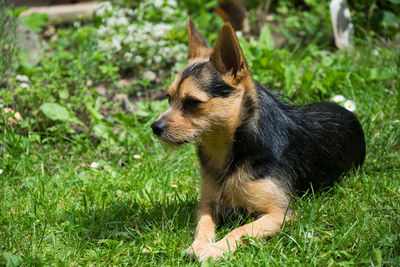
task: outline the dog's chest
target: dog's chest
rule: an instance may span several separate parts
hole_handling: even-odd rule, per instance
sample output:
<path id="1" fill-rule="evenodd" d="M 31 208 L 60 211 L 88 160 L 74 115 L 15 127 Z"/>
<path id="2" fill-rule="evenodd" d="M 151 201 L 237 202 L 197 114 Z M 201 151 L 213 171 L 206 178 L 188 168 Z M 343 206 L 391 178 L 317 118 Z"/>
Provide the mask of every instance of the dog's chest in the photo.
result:
<path id="1" fill-rule="evenodd" d="M 216 202 L 225 207 L 232 208 L 244 208 L 246 209 L 251 208 L 249 204 L 252 198 L 249 194 L 248 190 L 248 186 L 250 181 L 250 177 L 245 171 L 241 170 L 237 170 L 231 175 L 225 178 L 225 180 L 221 183 L 219 185 L 217 189 Z"/>
<path id="2" fill-rule="evenodd" d="M 245 202 L 245 197 L 242 186 L 232 179 L 232 181 L 227 181 L 218 188 L 219 189 L 217 195 L 217 202 L 224 206 L 233 208 L 238 207 L 244 207 L 246 203 Z"/>
<path id="3" fill-rule="evenodd" d="M 279 185 L 274 177 L 265 177 L 262 179 L 254 179 L 244 168 L 237 171 L 231 176 L 227 177 L 226 180 L 218 185 L 215 192 L 215 203 L 222 211 L 232 209 L 238 209 L 245 210 L 251 214 L 255 214 L 272 212 L 277 207 L 284 209 L 288 208 L 290 197 L 283 187 Z"/>

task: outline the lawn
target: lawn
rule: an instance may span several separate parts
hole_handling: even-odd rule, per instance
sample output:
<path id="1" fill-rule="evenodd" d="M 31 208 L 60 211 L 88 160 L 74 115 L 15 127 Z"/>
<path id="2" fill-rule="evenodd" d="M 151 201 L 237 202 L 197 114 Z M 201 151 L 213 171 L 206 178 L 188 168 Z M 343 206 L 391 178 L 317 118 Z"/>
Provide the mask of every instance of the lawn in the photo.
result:
<path id="1" fill-rule="evenodd" d="M 168 104 L 162 92 L 185 63 L 187 40 L 184 24 L 188 13 L 210 44 L 214 44 L 217 32 L 223 23 L 212 11 L 217 1 L 210 1 L 205 4 L 195 0 L 176 3 L 172 1 L 164 2 L 162 14 L 154 13 L 150 1 L 122 1 L 118 4 L 104 6 L 93 22 L 59 27 L 53 35 L 47 38 L 49 49 L 37 63 L 29 63 L 23 52 L 16 51 L 12 65 L 15 72 L 0 89 L 0 265 L 13 266 L 108 266 L 112 265 L 159 266 L 200 265 L 181 254 L 193 241 L 199 195 L 200 173 L 195 148 L 191 144 L 178 147 L 166 146 L 152 135 L 150 125 Z M 205 265 L 260 266 L 338 266 L 347 265 L 400 266 L 400 34 L 383 33 L 360 22 L 363 16 L 355 14 L 356 34 L 353 48 L 338 51 L 334 48 L 328 20 L 324 18 L 328 3 L 320 4 L 308 0 L 308 8 L 296 9 L 286 0 L 278 6 L 274 7 L 276 26 L 263 27 L 259 36 L 248 41 L 241 37 L 240 42 L 254 78 L 270 89 L 284 93 L 293 104 L 304 104 L 316 101 L 332 101 L 334 96 L 340 95 L 356 104 L 355 113 L 360 120 L 366 136 L 367 156 L 363 168 L 346 176 L 328 191 L 293 198 L 294 219 L 287 223 L 276 237 L 265 240 L 251 238 L 232 255 L 228 254 L 217 263 L 210 260 Z M 240 221 L 231 220 L 219 227 L 217 237 L 221 238 L 232 229 L 252 219 L 245 218 Z M 280 34 L 287 40 L 280 48 L 275 43 L 270 31 Z M 156 79 L 146 78 L 143 73 L 149 69 L 156 74 Z M 121 36 L 120 47 L 114 44 L 111 36 Z M 124 42 L 133 31 L 142 35 Z"/>

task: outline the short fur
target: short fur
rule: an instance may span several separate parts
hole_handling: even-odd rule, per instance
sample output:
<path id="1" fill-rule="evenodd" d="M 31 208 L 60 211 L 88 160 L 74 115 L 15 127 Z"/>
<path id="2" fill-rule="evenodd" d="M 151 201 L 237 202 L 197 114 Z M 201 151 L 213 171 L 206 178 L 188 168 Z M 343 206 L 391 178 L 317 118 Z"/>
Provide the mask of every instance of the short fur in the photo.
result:
<path id="1" fill-rule="evenodd" d="M 152 124 L 153 132 L 166 142 L 180 144 L 193 141 L 197 144 L 202 176 L 201 200 L 199 210 L 199 222 L 196 229 L 194 242 L 187 250 L 188 254 L 195 256 L 201 261 L 210 257 L 219 258 L 224 252 L 234 251 L 244 235 L 263 237 L 274 235 L 279 231 L 284 220 L 290 219 L 290 210 L 289 203 L 291 194 L 330 186 L 343 174 L 362 165 L 365 157 L 365 141 L 361 126 L 354 114 L 335 104 L 324 102 L 302 106 L 293 106 L 279 99 L 276 94 L 263 88 L 252 80 L 247 65 L 232 27 L 228 23 L 221 29 L 214 51 L 209 46 L 189 18 L 187 22 L 189 37 L 189 64 L 178 76 L 168 89 L 171 107 Z M 215 225 L 229 210 L 244 210 L 259 217 L 255 221 L 235 229 L 221 240 L 215 243 Z"/>

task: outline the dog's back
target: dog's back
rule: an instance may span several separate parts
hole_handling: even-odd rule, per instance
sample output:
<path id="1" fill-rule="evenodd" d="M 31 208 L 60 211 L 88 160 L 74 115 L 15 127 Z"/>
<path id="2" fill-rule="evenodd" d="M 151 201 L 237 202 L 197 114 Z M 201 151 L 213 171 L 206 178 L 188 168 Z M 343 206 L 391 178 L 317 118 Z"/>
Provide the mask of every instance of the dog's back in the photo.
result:
<path id="1" fill-rule="evenodd" d="M 301 130 L 293 136 L 293 141 L 294 151 L 299 154 L 292 160 L 298 159 L 295 165 L 298 169 L 298 176 L 295 185 L 296 190 L 303 191 L 309 189 L 311 183 L 314 189 L 332 185 L 341 175 L 349 171 L 362 165 L 365 157 L 365 138 L 360 124 L 357 118 L 353 113 L 334 103 L 322 102 L 304 106 L 297 108 L 298 114 L 302 119 L 299 123 Z M 301 148 L 297 147 L 301 144 Z M 294 152 L 292 150 L 289 154 Z"/>
<path id="2" fill-rule="evenodd" d="M 333 103 L 323 102 L 298 107 L 294 107 L 282 101 L 271 92 L 259 86 L 257 87 L 258 103 L 254 117 L 258 118 L 250 124 L 244 125 L 242 129 L 236 133 L 233 166 L 238 166 L 240 161 L 246 161 L 251 167 L 254 178 L 259 179 L 270 176 L 278 178 L 282 184 L 290 191 L 304 192 L 312 186 L 314 190 L 332 185 L 343 173 L 362 165 L 365 157 L 365 139 L 360 123 L 353 113 Z"/>

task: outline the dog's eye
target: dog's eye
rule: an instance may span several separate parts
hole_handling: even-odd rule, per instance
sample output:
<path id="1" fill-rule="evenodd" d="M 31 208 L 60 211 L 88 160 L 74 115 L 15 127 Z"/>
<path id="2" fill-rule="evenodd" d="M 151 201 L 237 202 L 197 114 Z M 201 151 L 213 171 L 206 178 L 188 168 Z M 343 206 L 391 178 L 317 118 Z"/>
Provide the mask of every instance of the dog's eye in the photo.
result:
<path id="1" fill-rule="evenodd" d="M 193 109 L 197 107 L 198 105 L 202 103 L 201 101 L 193 98 L 189 98 L 185 100 L 183 105 L 184 109 Z"/>

